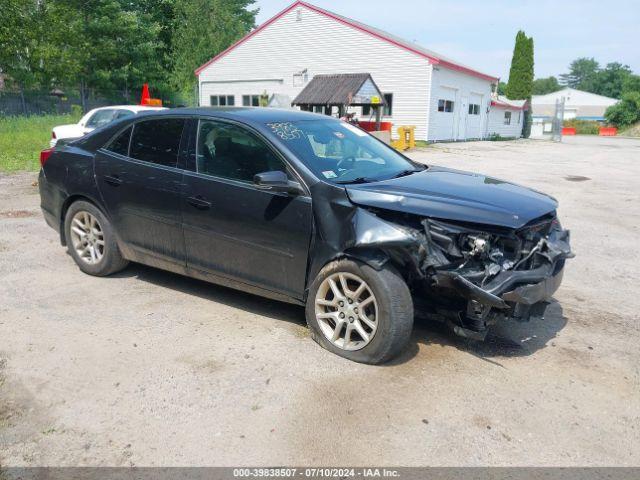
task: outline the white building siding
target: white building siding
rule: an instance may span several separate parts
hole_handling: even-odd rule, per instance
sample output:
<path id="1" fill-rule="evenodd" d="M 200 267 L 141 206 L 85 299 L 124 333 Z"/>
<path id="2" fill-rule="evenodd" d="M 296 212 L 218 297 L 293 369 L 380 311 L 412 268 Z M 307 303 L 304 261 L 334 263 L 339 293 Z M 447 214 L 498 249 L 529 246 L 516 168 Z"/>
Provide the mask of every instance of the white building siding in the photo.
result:
<path id="1" fill-rule="evenodd" d="M 435 141 L 452 140 L 463 140 L 469 138 L 484 138 L 487 124 L 487 112 L 491 99 L 491 82 L 486 80 L 441 67 L 433 68 L 431 85 L 432 89 L 429 112 L 429 140 Z M 449 100 L 454 102 L 454 108 L 452 112 L 442 112 L 438 111 L 439 100 Z M 469 103 L 476 103 L 480 105 L 478 114 L 469 115 Z"/>
<path id="2" fill-rule="evenodd" d="M 493 106 L 489 114 L 488 135 L 498 134 L 502 137 L 513 137 L 518 138 L 521 136 L 522 132 L 524 117 L 524 111 L 522 110 L 504 108 Z M 511 112 L 511 121 L 509 125 L 505 124 L 505 112 Z"/>
<path id="3" fill-rule="evenodd" d="M 200 74 L 200 105 L 209 105 L 210 95 L 235 95 L 235 105 L 242 105 L 242 94 L 276 93 L 288 95 L 292 100 L 305 85 L 293 86 L 293 74 L 307 69 L 309 81 L 315 74 L 348 73 L 370 73 L 382 93 L 393 93 L 393 109 L 391 117 L 384 117 L 382 121 L 392 121 L 395 128 L 402 125 L 416 125 L 416 138 L 426 140 L 428 131 L 429 101 L 432 68 L 428 60 L 376 37 L 299 5 L 257 33 L 202 70 Z M 474 79 L 486 84 L 484 88 L 488 91 L 490 82 Z"/>

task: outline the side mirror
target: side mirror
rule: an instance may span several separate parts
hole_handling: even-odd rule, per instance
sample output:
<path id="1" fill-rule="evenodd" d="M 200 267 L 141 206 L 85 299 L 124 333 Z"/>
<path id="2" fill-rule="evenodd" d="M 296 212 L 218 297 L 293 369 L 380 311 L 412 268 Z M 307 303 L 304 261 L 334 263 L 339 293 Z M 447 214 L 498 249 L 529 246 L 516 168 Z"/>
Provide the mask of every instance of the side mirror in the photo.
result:
<path id="1" fill-rule="evenodd" d="M 293 194 L 299 194 L 303 192 L 301 185 L 297 182 L 291 181 L 284 171 L 268 171 L 254 175 L 253 181 L 256 186 L 262 189 Z"/>

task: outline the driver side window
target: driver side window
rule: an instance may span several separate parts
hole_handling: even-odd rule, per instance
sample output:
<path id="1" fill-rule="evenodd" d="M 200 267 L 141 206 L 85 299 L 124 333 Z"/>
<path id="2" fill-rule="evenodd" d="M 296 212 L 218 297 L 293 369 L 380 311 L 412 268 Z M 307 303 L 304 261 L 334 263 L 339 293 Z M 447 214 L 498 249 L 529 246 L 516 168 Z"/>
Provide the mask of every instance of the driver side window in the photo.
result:
<path id="1" fill-rule="evenodd" d="M 275 155 L 269 147 L 260 139 L 250 132 L 238 126 L 221 122 L 208 120 L 201 120 L 199 124 L 196 158 L 197 172 L 218 177 L 248 182 L 253 182 L 253 175 L 268 171 L 282 171 L 287 172 L 287 168 L 283 161 Z"/>

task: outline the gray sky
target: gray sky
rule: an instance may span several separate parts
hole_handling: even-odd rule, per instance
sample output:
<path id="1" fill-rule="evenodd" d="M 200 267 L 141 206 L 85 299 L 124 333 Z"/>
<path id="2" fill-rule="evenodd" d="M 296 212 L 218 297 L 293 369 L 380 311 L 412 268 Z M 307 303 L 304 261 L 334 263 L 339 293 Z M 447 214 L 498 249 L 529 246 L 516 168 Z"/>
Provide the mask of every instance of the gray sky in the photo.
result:
<path id="1" fill-rule="evenodd" d="M 485 72 L 497 75 L 507 81 L 515 35 L 521 28 L 535 41 L 535 77 L 563 74 L 572 60 L 582 56 L 595 57 L 603 66 L 609 62 L 618 61 L 631 67 L 635 73 L 640 74 L 640 0 L 619 0 L 612 2 L 589 0 L 453 0 L 311 0 L 310 3 L 385 30 Z M 260 9 L 257 20 L 260 24 L 291 4 L 294 0 L 257 0 L 256 4 Z"/>

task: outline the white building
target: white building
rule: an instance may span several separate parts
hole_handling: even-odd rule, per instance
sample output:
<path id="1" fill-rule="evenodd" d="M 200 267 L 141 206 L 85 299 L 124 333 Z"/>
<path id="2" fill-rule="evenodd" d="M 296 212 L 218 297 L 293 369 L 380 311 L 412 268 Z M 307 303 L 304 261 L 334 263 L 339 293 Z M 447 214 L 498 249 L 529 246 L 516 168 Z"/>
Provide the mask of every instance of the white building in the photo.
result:
<path id="1" fill-rule="evenodd" d="M 488 125 L 487 130 L 488 136 L 497 135 L 507 138 L 519 138 L 522 134 L 524 118 L 524 111 L 526 100 L 510 100 L 503 96 L 499 96 L 491 101 L 491 108 L 489 114 Z"/>
<path id="2" fill-rule="evenodd" d="M 260 95 L 294 98 L 316 74 L 369 73 L 384 94 L 387 105 L 382 120 L 392 122 L 394 126 L 415 125 L 417 139 L 435 141 L 483 138 L 487 136 L 492 97 L 498 78 L 478 71 L 385 32 L 301 1 L 297 1 L 196 70 L 198 76 L 200 105 L 261 105 Z M 357 108 L 360 120 L 368 120 L 374 113 Z"/>
<path id="3" fill-rule="evenodd" d="M 564 111 L 563 120 L 575 119 L 596 121 L 603 122 L 605 119 L 604 115 L 607 109 L 619 101 L 616 99 L 570 88 L 566 88 L 549 94 L 533 96 L 531 102 L 533 121 L 532 136 L 537 136 L 542 134 L 551 132 L 552 126 L 552 120 L 555 115 L 556 107 L 556 102 L 564 100 Z"/>

